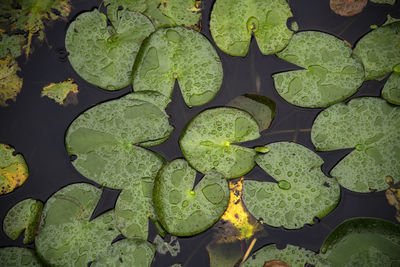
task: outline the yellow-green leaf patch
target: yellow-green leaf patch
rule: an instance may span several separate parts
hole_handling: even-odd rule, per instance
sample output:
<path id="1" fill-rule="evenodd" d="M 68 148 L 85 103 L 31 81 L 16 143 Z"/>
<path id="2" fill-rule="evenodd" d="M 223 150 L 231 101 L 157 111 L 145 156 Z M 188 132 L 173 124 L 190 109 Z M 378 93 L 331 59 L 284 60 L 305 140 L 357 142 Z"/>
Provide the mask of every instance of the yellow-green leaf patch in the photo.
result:
<path id="1" fill-rule="evenodd" d="M 78 84 L 74 83 L 73 79 L 69 79 L 67 80 L 62 82 L 56 83 L 52 83 L 44 87 L 43 88 L 41 95 L 41 97 L 46 96 L 53 100 L 61 105 L 67 105 L 71 102 L 73 102 L 73 100 L 69 101 L 65 101 L 68 99 L 66 98 L 72 99 L 76 98 L 77 93 L 78 95 Z"/>

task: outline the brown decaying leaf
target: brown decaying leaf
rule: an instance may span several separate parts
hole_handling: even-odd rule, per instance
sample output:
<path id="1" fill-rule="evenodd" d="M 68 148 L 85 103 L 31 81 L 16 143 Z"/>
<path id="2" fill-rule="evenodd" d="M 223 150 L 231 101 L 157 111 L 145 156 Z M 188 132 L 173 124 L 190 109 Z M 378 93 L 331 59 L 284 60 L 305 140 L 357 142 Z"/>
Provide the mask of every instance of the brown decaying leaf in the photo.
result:
<path id="1" fill-rule="evenodd" d="M 400 222 L 400 182 L 396 183 L 394 183 L 394 179 L 390 176 L 387 176 L 386 179 L 387 184 L 388 182 L 389 187 L 390 188 L 386 190 L 385 194 L 389 204 L 395 207 L 396 211 L 396 213 L 395 217 L 398 222 Z"/>
<path id="2" fill-rule="evenodd" d="M 265 263 L 263 267 L 291 267 L 290 265 L 283 261 L 277 260 L 273 260 L 269 261 L 265 262 Z"/>
<path id="3" fill-rule="evenodd" d="M 8 55 L 5 59 L 0 59 L 0 106 L 7 106 L 6 101 L 10 99 L 14 101 L 16 100 L 16 97 L 19 93 L 22 87 L 23 82 L 21 78 L 15 73 L 20 70 L 18 64 L 14 58 Z"/>
<path id="4" fill-rule="evenodd" d="M 344 16 L 352 16 L 362 12 L 368 1 L 369 0 L 330 0 L 330 7 L 332 11 L 339 15 Z"/>

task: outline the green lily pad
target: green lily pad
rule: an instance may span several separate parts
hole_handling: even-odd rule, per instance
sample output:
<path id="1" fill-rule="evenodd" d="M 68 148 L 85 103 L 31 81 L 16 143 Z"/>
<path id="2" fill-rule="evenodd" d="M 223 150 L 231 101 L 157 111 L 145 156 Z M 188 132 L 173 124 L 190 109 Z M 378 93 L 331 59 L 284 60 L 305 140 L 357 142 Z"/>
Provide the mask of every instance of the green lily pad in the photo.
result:
<path id="1" fill-rule="evenodd" d="M 397 105 L 400 105 L 400 72 L 395 72 L 391 74 L 391 75 L 384 86 L 384 87 L 382 91 L 382 97 L 390 103 Z M 400 69 L 400 64 L 399 67 Z"/>
<path id="2" fill-rule="evenodd" d="M 275 244 L 271 244 L 263 247 L 257 251 L 245 261 L 242 265 L 244 267 L 259 267 L 264 266 L 264 263 L 269 261 L 276 260 L 282 261 L 288 264 L 293 267 L 300 267 L 309 266 L 306 264 L 311 264 L 317 266 L 330 266 L 329 262 L 326 261 L 319 256 L 319 255 L 312 251 L 295 246 L 291 245 L 287 245 L 284 249 L 278 249 Z"/>
<path id="3" fill-rule="evenodd" d="M 109 247 L 105 254 L 100 255 L 90 266 L 96 267 L 105 266 L 105 267 L 112 266 L 134 266 L 143 267 L 150 266 L 153 260 L 155 253 L 155 246 L 152 244 L 144 240 L 136 239 L 128 240 L 130 239 L 125 239 L 114 243 Z"/>
<path id="4" fill-rule="evenodd" d="M 131 99 L 129 100 L 135 99 L 144 101 L 149 102 L 157 106 L 159 109 L 164 110 L 166 109 L 171 101 L 171 99 L 170 98 L 165 96 L 158 92 L 154 91 L 140 91 L 136 92 L 133 92 L 128 94 L 123 97 L 125 99 Z"/>
<path id="5" fill-rule="evenodd" d="M 33 242 L 36 234 L 36 231 L 40 221 L 40 217 L 43 206 L 43 203 L 40 201 L 32 199 L 25 199 L 17 204 L 8 211 L 4 219 L 3 224 L 3 228 L 4 232 L 7 236 L 13 240 L 16 240 L 22 233 L 24 230 L 24 236 L 23 243 L 28 244 Z"/>
<path id="6" fill-rule="evenodd" d="M 369 0 L 372 2 L 378 4 L 387 4 L 394 5 L 396 1 L 397 0 Z"/>
<path id="7" fill-rule="evenodd" d="M 133 88 L 135 92 L 144 90 L 157 91 L 170 98 L 175 84 L 177 78 L 184 100 L 189 107 L 202 105 L 212 100 L 221 87 L 223 75 L 222 65 L 219 57 L 216 51 L 210 42 L 201 34 L 193 30 L 186 29 L 182 27 L 173 27 L 175 28 L 160 29 L 151 35 L 143 45 L 136 60 L 133 73 Z"/>
<path id="8" fill-rule="evenodd" d="M 181 134 L 179 143 L 186 160 L 190 163 L 191 166 L 201 173 L 205 174 L 213 169 L 222 174 L 227 178 L 237 178 L 249 172 L 255 165 L 254 160 L 255 150 L 231 144 L 232 143 L 244 142 L 256 139 L 260 137 L 259 128 L 256 121 L 249 113 L 235 108 L 224 107 L 206 110 L 196 116 L 187 124 L 185 129 Z"/>
<path id="9" fill-rule="evenodd" d="M 67 31 L 65 42 L 66 48 L 69 53 L 68 57 L 72 66 L 79 75 L 88 82 L 107 90 L 118 90 L 130 84 L 131 80 L 131 73 L 134 61 L 143 40 L 149 36 L 154 31 L 154 27 L 148 18 L 141 14 L 136 12 L 131 12 L 126 10 L 118 11 L 116 20 L 113 26 L 107 26 L 107 20 L 106 16 L 95 9 L 94 11 L 82 13 L 70 25 Z"/>
<path id="10" fill-rule="evenodd" d="M 162 164 L 163 160 L 160 156 L 153 152 L 132 144 L 141 144 L 151 142 L 161 142 L 158 140 L 166 140 L 170 135 L 173 129 L 169 124 L 167 114 L 151 103 L 140 100 L 117 99 L 98 105 L 81 114 L 68 128 L 66 136 L 66 145 L 68 154 L 78 156 L 72 163 L 77 170 L 85 176 L 107 187 L 119 189 L 128 187 L 134 178 L 151 177 L 156 173 Z"/>
<path id="11" fill-rule="evenodd" d="M 270 125 L 275 115 L 276 109 L 276 104 L 269 98 L 265 96 L 252 94 L 245 94 L 247 95 L 237 97 L 230 101 L 227 106 L 235 107 L 246 111 L 254 117 L 258 124 L 260 131 L 266 130 Z"/>
<path id="12" fill-rule="evenodd" d="M 166 164 L 160 171 L 156 179 L 153 192 L 154 207 L 157 215 L 162 225 L 168 233 L 177 236 L 191 236 L 204 231 L 212 226 L 221 216 L 224 212 L 228 204 L 229 198 L 229 189 L 228 184 L 222 175 L 214 172 L 205 175 L 198 184 L 194 187 L 196 171 L 190 167 L 186 161 L 182 159 L 178 159 Z"/>
<path id="13" fill-rule="evenodd" d="M 342 267 L 349 266 L 368 266 L 372 267 L 385 266 L 397 266 L 400 262 L 400 226 L 385 220 L 374 218 L 353 218 L 345 221 L 333 230 L 323 244 L 321 250 L 321 256 L 325 258 L 332 263 L 332 266 L 338 266 Z"/>
<path id="14" fill-rule="evenodd" d="M 340 190 L 339 185 L 336 180 L 326 177 L 321 170 L 321 166 L 324 162 L 317 154 L 299 144 L 286 142 L 278 142 L 267 145 L 271 150 L 265 154 L 258 154 L 255 158 L 258 165 L 275 179 L 277 182 L 265 182 L 246 180 L 244 182 L 243 198 L 245 205 L 251 214 L 257 218 L 262 218 L 263 222 L 276 227 L 282 226 L 288 229 L 297 229 L 303 227 L 304 224 L 314 224 L 313 217 L 321 218 L 325 216 L 336 207 L 340 200 Z"/>
<path id="15" fill-rule="evenodd" d="M 0 248 L 0 264 L 1 266 L 10 267 L 40 267 L 44 266 L 39 259 L 36 254 L 34 250 L 26 248 L 18 247 L 2 247 L 4 248 Z"/>
<path id="16" fill-rule="evenodd" d="M 276 55 L 280 58 L 303 68 L 305 70 L 297 70 L 280 73 L 273 75 L 275 87 L 277 91 L 286 101 L 297 106 L 313 108 L 321 107 L 325 107 L 341 101 L 347 98 L 355 93 L 362 83 L 364 79 L 364 74 L 363 67 L 359 59 L 352 57 L 352 49 L 343 41 L 331 35 L 325 33 L 313 31 L 297 32 L 287 47 L 281 52 Z"/>
<path id="17" fill-rule="evenodd" d="M 194 29 L 199 31 L 201 28 L 201 10 L 200 6 L 202 1 L 190 0 L 170 0 L 166 1 L 160 0 L 105 0 L 104 3 L 107 7 L 107 13 L 111 21 L 115 20 L 117 10 L 120 6 L 128 10 L 140 12 L 147 16 L 153 23 L 156 28 L 164 28 L 178 26 L 185 26 L 183 27 Z"/>
<path id="18" fill-rule="evenodd" d="M 400 178 L 400 133 L 398 130 L 400 127 L 400 108 L 391 105 L 379 98 L 369 97 L 352 99 L 348 104 L 340 103 L 335 105 L 321 112 L 314 121 L 311 134 L 311 139 L 317 150 L 322 151 L 328 151 L 349 148 L 356 148 L 352 152 L 343 159 L 331 170 L 330 174 L 337 179 L 342 186 L 350 190 L 358 192 L 368 192 L 376 190 L 380 191 L 389 188 L 385 181 L 386 176 L 392 176 L 396 183 Z"/>
<path id="19" fill-rule="evenodd" d="M 47 265 L 56 266 L 85 266 L 99 255 L 105 253 L 106 249 L 117 236 L 119 233 L 115 226 L 111 210 L 97 217 L 93 220 L 89 221 L 102 193 L 101 190 L 89 184 L 80 183 L 70 185 L 55 193 L 46 203 L 43 210 L 41 221 L 35 241 L 35 245 L 38 255 L 45 261 Z"/>
<path id="20" fill-rule="evenodd" d="M 400 21 L 390 23 L 373 30 L 361 38 L 357 43 L 353 51 L 353 54 L 362 60 L 365 70 L 365 80 L 375 79 L 391 72 L 396 65 L 400 64 Z"/>
<path id="21" fill-rule="evenodd" d="M 291 30 L 288 29 L 286 24 L 288 19 L 293 16 L 288 3 L 284 0 L 276 0 L 266 1 L 258 0 L 248 1 L 242 0 L 238 1 L 218 0 L 214 4 L 210 21 L 210 30 L 214 40 L 219 48 L 223 51 L 234 56 L 244 56 L 247 54 L 251 38 L 253 34 L 256 39 L 260 50 L 264 55 L 273 54 L 280 51 L 287 46 L 293 34 Z"/>

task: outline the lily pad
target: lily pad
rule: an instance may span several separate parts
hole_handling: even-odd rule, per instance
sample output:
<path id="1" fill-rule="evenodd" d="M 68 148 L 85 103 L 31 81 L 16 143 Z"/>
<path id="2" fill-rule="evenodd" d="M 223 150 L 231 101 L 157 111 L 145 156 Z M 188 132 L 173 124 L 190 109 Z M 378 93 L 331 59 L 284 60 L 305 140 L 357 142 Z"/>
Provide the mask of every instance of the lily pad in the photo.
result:
<path id="1" fill-rule="evenodd" d="M 166 164 L 160 171 L 156 179 L 153 192 L 154 207 L 157 215 L 162 225 L 168 233 L 177 236 L 191 236 L 204 231 L 212 226 L 221 216 L 224 212 L 228 204 L 229 198 L 229 188 L 227 182 L 222 175 L 214 172 L 205 175 L 198 184 L 194 187 L 196 171 L 190 167 L 186 161 L 182 159 L 178 159 Z"/>
<path id="2" fill-rule="evenodd" d="M 18 247 L 2 247 L 4 248 L 0 248 L 0 264 L 1 266 L 12 267 L 40 267 L 44 266 L 39 259 L 34 250 L 26 248 Z"/>
<path id="3" fill-rule="evenodd" d="M 134 266 L 143 267 L 150 266 L 153 260 L 155 253 L 155 246 L 152 244 L 144 240 L 136 239 L 128 240 L 130 239 L 126 239 L 115 242 L 108 249 L 105 254 L 100 255 L 90 266 L 96 267 L 105 266 L 105 267 L 112 266 Z"/>
<path id="4" fill-rule="evenodd" d="M 142 46 L 134 66 L 133 75 L 133 88 L 135 92 L 145 90 L 156 91 L 170 98 L 174 87 L 175 81 L 177 78 L 184 100 L 189 107 L 202 105 L 212 100 L 221 87 L 223 75 L 222 65 L 219 57 L 216 51 L 210 42 L 201 34 L 193 30 L 186 29 L 182 27 L 173 27 L 175 28 L 160 29 L 151 35 Z"/>
<path id="5" fill-rule="evenodd" d="M 16 60 L 13 57 L 9 56 L 3 59 L 0 59 L 0 106 L 9 106 L 5 101 L 10 100 L 16 101 L 17 96 L 21 90 L 23 84 L 23 80 L 16 74 L 20 69 Z"/>
<path id="6" fill-rule="evenodd" d="M 224 107 L 211 109 L 202 112 L 195 117 L 187 124 L 185 129 L 181 134 L 179 143 L 186 160 L 190 163 L 190 165 L 198 171 L 204 174 L 214 169 L 228 178 L 237 178 L 249 172 L 255 165 L 254 160 L 255 150 L 236 145 L 230 144 L 253 140 L 260 137 L 258 124 L 250 114 L 244 111 L 234 108 Z"/>
<path id="7" fill-rule="evenodd" d="M 273 75 L 275 87 L 277 91 L 286 101 L 297 106 L 313 108 L 321 107 L 325 107 L 341 101 L 354 94 L 363 82 L 364 78 L 364 72 L 363 67 L 359 59 L 352 57 L 352 50 L 344 41 L 331 35 L 325 33 L 313 31 L 297 32 L 287 47 L 281 52 L 276 55 L 280 58 L 303 68 L 303 70 L 297 70 L 275 74 Z"/>
<path id="8" fill-rule="evenodd" d="M 174 128 L 169 125 L 167 114 L 151 103 L 140 100 L 117 99 L 98 105 L 81 114 L 68 128 L 66 136 L 66 145 L 68 154 L 78 156 L 72 163 L 77 170 L 87 177 L 105 186 L 118 189 L 128 188 L 134 178 L 151 177 L 156 173 L 162 164 L 163 160 L 160 156 L 153 152 L 132 144 L 140 145 L 167 139 Z"/>
<path id="9" fill-rule="evenodd" d="M 397 105 L 400 105 L 400 63 L 399 66 L 399 72 L 395 72 L 391 74 L 391 75 L 384 86 L 383 90 L 382 91 L 382 97 L 390 103 Z"/>
<path id="10" fill-rule="evenodd" d="M 171 101 L 171 99 L 170 98 L 165 96 L 158 92 L 154 91 L 140 91 L 136 92 L 133 92 L 128 94 L 123 97 L 125 99 L 131 99 L 129 100 L 135 99 L 144 101 L 149 102 L 157 106 L 159 109 L 164 110 L 166 109 Z"/>
<path id="11" fill-rule="evenodd" d="M 41 212 L 44 204 L 40 201 L 32 199 L 25 199 L 17 204 L 8 211 L 6 216 L 3 222 L 3 228 L 4 232 L 7 236 L 13 240 L 16 240 L 22 233 L 24 230 L 24 236 L 23 243 L 28 244 L 33 242 L 36 234 L 36 231 L 40 221 Z"/>
<path id="12" fill-rule="evenodd" d="M 387 4 L 394 5 L 396 1 L 397 0 L 369 0 L 372 2 L 378 4 Z"/>
<path id="13" fill-rule="evenodd" d="M 154 30 L 152 23 L 142 14 L 125 10 L 117 11 L 117 25 L 107 26 L 107 17 L 96 9 L 92 11 L 80 14 L 70 25 L 67 31 L 65 42 L 66 48 L 69 54 L 68 57 L 72 66 L 79 75 L 88 82 L 107 90 L 117 90 L 127 86 L 131 81 L 131 73 L 134 61 L 143 40 L 149 36 Z"/>
<path id="14" fill-rule="evenodd" d="M 361 13 L 364 8 L 367 4 L 369 0 L 354 0 L 350 1 L 346 0 L 330 0 L 330 6 L 331 10 L 335 12 L 337 14 L 343 16 L 352 16 Z"/>
<path id="15" fill-rule="evenodd" d="M 85 266 L 99 255 L 105 253 L 106 249 L 117 236 L 119 232 L 116 229 L 111 210 L 89 221 L 102 193 L 101 190 L 89 184 L 80 183 L 70 185 L 55 193 L 45 204 L 38 232 L 35 241 L 35 245 L 38 255 L 45 261 L 47 265 L 56 266 Z"/>
<path id="16" fill-rule="evenodd" d="M 397 266 L 400 261 L 400 226 L 385 220 L 374 218 L 353 218 L 345 221 L 336 228 L 333 231 L 324 242 L 321 249 L 321 256 L 325 258 L 335 266 L 368 266 L 372 267 L 385 266 Z"/>
<path id="17" fill-rule="evenodd" d="M 369 80 L 378 78 L 391 72 L 396 65 L 400 64 L 400 21 L 387 24 L 369 32 L 358 41 L 353 51 L 353 54 L 362 60 L 365 70 L 365 80 Z"/>
<path id="18" fill-rule="evenodd" d="M 199 31 L 201 28 L 201 1 L 193 0 L 167 0 L 169 1 L 161 0 L 105 0 L 104 3 L 107 7 L 107 13 L 111 21 L 116 20 L 118 7 L 122 7 L 127 10 L 140 12 L 147 16 L 153 23 L 156 28 L 164 28 L 178 26 L 183 26 L 187 28 L 191 28 Z"/>
<path id="19" fill-rule="evenodd" d="M 244 262 L 241 266 L 246 267 L 260 267 L 265 265 L 263 264 L 269 261 L 276 260 L 282 261 L 288 264 L 293 267 L 302 267 L 307 266 L 310 264 L 317 266 L 330 266 L 328 262 L 320 257 L 319 255 L 312 251 L 295 246 L 291 245 L 287 245 L 284 249 L 278 249 L 275 244 L 271 244 L 263 247 L 257 251 Z"/>
<path id="20" fill-rule="evenodd" d="M 361 192 L 380 191 L 389 188 L 385 181 L 386 176 L 392 176 L 396 182 L 400 179 L 400 133 L 398 130 L 400 127 L 400 108 L 391 105 L 379 98 L 369 97 L 355 98 L 346 104 L 342 103 L 337 104 L 321 112 L 314 121 L 311 134 L 311 139 L 317 150 L 322 151 L 328 151 L 349 148 L 356 148 L 352 152 L 343 159 L 331 170 L 330 174 L 337 179 L 342 186 L 352 191 Z"/>
<path id="21" fill-rule="evenodd" d="M 260 50 L 264 55 L 273 54 L 280 51 L 287 46 L 292 36 L 293 32 L 286 26 L 288 18 L 293 16 L 288 3 L 284 0 L 276 0 L 266 1 L 258 0 L 248 1 L 242 0 L 238 1 L 218 0 L 214 4 L 210 21 L 210 30 L 214 40 L 218 47 L 223 51 L 233 56 L 244 56 L 247 54 L 251 38 L 253 34 L 256 39 Z"/>
<path id="22" fill-rule="evenodd" d="M 0 195 L 9 193 L 13 191 L 17 187 L 21 186 L 25 181 L 28 177 L 28 166 L 27 166 L 23 156 L 21 154 L 13 155 L 16 150 L 8 145 L 0 144 Z"/>
<path id="23" fill-rule="evenodd" d="M 326 177 L 321 170 L 321 166 L 324 162 L 319 156 L 310 150 L 296 143 L 282 142 L 278 142 L 267 145 L 271 150 L 265 154 L 258 154 L 255 159 L 258 165 L 275 179 L 277 182 L 265 182 L 246 180 L 244 182 L 243 200 L 250 213 L 257 218 L 262 218 L 263 222 L 276 227 L 282 226 L 288 229 L 297 229 L 303 227 L 304 224 L 314 224 L 313 217 L 321 218 L 325 216 L 335 208 L 340 200 L 340 190 L 339 185 L 336 180 Z"/>
<path id="24" fill-rule="evenodd" d="M 66 101 L 67 99 L 68 98 L 75 97 L 75 99 L 79 91 L 78 90 L 78 84 L 74 83 L 73 79 L 68 79 L 68 80 L 61 82 L 57 83 L 52 83 L 44 87 L 43 88 L 41 95 L 41 97 L 46 96 L 52 99 L 61 105 L 68 105 L 70 101 Z"/>
<path id="25" fill-rule="evenodd" d="M 7 57 L 8 56 L 15 58 L 20 56 L 22 51 L 22 44 L 25 40 L 25 37 L 22 35 L 12 35 L 10 36 L 6 34 L 0 34 L 0 58 L 2 59 Z"/>
<path id="26" fill-rule="evenodd" d="M 258 124 L 260 131 L 268 129 L 271 123 L 274 118 L 276 110 L 276 104 L 269 98 L 265 96 L 252 94 L 245 94 L 247 95 L 237 97 L 230 101 L 227 106 L 235 107 L 246 111 L 254 117 Z"/>

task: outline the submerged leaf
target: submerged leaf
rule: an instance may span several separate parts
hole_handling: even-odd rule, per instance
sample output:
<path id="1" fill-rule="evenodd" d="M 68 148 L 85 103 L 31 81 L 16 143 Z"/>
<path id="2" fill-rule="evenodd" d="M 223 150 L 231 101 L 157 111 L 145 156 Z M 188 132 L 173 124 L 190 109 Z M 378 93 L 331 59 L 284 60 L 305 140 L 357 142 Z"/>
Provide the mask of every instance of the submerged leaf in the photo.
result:
<path id="1" fill-rule="evenodd" d="M 178 255 L 180 251 L 180 245 L 178 240 L 176 236 L 170 236 L 170 241 L 168 242 L 164 241 L 162 237 L 158 235 L 157 235 L 154 240 L 153 243 L 155 244 L 157 248 L 157 252 L 164 255 L 168 252 L 172 257 L 174 257 Z"/>
<path id="2" fill-rule="evenodd" d="M 272 0 L 266 1 L 258 0 L 248 1 L 242 0 L 238 1 L 222 0 L 217 0 L 214 4 L 211 15 L 210 26 L 210 30 L 214 40 L 219 48 L 223 51 L 234 56 L 244 56 L 247 54 L 251 38 L 253 34 L 257 41 L 259 48 L 264 55 L 273 54 L 285 48 L 292 36 L 293 32 L 286 27 L 287 19 L 293 16 L 288 3 L 284 0 Z"/>
<path id="3" fill-rule="evenodd" d="M 400 128 L 400 107 L 396 107 L 379 98 L 370 97 L 355 98 L 346 104 L 340 103 L 330 107 L 319 114 L 315 120 L 312 128 L 311 139 L 317 150 L 322 151 L 328 151 L 349 148 L 356 148 L 352 152 L 343 159 L 331 170 L 330 174 L 337 179 L 342 186 L 350 190 L 358 192 L 368 192 L 376 190 L 380 191 L 385 189 L 389 186 L 385 182 L 385 177 L 389 175 L 395 178 L 396 183 L 400 177 L 400 133 L 398 129 Z"/>
<path id="4" fill-rule="evenodd" d="M 390 76 L 383 88 L 382 93 L 382 97 L 390 103 L 397 105 L 400 105 L 400 63 L 396 66 L 398 66 L 399 70 L 398 72 L 393 72 Z"/>
<path id="5" fill-rule="evenodd" d="M 44 207 L 42 216 L 35 242 L 36 249 L 41 258 L 45 260 L 47 265 L 56 266 L 85 266 L 99 255 L 104 254 L 107 248 L 118 235 L 111 210 L 89 221 L 102 193 L 101 190 L 89 184 L 80 183 L 70 185 L 65 187 L 50 197 Z"/>
<path id="6" fill-rule="evenodd" d="M 204 231 L 213 225 L 220 217 L 224 212 L 228 204 L 229 198 L 229 190 L 227 182 L 222 175 L 214 172 L 205 175 L 198 184 L 194 187 L 196 171 L 190 167 L 186 161 L 182 159 L 178 159 L 166 164 L 160 171 L 155 182 L 153 194 L 154 207 L 157 215 L 162 225 L 168 233 L 177 236 L 189 236 L 197 234 Z"/>
<path id="7" fill-rule="evenodd" d="M 136 239 L 124 239 L 116 242 L 109 246 L 106 252 L 98 257 L 90 266 L 95 267 L 121 266 L 142 267 L 150 267 L 154 257 L 155 253 L 155 249 L 154 245 L 144 240 Z"/>
<path id="8" fill-rule="evenodd" d="M 79 75 L 88 82 L 107 90 L 118 90 L 130 84 L 132 78 L 131 73 L 134 61 L 141 45 L 142 41 L 154 31 L 154 28 L 150 21 L 142 14 L 125 10 L 117 11 L 117 25 L 107 26 L 107 20 L 106 16 L 95 9 L 94 11 L 82 13 L 70 25 L 67 31 L 65 42 L 66 48 L 69 53 L 68 57 L 72 66 Z"/>
<path id="9" fill-rule="evenodd" d="M 1 266 L 10 267 L 42 267 L 44 266 L 39 259 L 34 250 L 28 248 L 16 247 L 2 247 L 4 248 L 0 248 L 0 264 Z"/>
<path id="10" fill-rule="evenodd" d="M 356 218 L 346 220 L 332 231 L 321 247 L 321 256 L 329 261 L 334 267 L 367 266 L 373 267 L 388 266 L 392 266 L 400 260 L 400 226 L 385 220 L 374 218 Z"/>
<path id="11" fill-rule="evenodd" d="M 367 4 L 369 0 L 330 0 L 330 6 L 331 10 L 335 12 L 337 14 L 343 16 L 352 16 L 362 12 L 362 11 Z"/>
<path id="12" fill-rule="evenodd" d="M 210 267 L 233 267 L 239 260 L 242 256 L 243 252 L 242 251 L 240 242 L 238 241 L 232 243 L 224 243 L 212 242 L 208 244 L 206 248 L 207 250 L 210 261 Z"/>
<path id="13" fill-rule="evenodd" d="M 394 181 L 393 177 L 389 176 L 386 177 L 386 182 L 388 183 L 389 187 L 390 188 L 386 190 L 385 194 L 389 204 L 395 207 L 396 211 L 396 213 L 395 217 L 398 222 L 400 222 L 400 182 L 394 183 Z"/>
<path id="14" fill-rule="evenodd" d="M 28 244 L 33 242 L 36 234 L 37 227 L 38 227 L 43 206 L 43 203 L 40 201 L 32 199 L 25 199 L 17 204 L 8 211 L 6 216 L 3 222 L 3 228 L 4 232 L 7 236 L 13 240 L 16 240 L 22 233 L 24 230 L 24 236 L 23 243 Z"/>
<path id="15" fill-rule="evenodd" d="M 244 180 L 244 187 L 243 200 L 250 213 L 257 218 L 262 218 L 263 222 L 276 227 L 282 226 L 288 229 L 297 229 L 303 227 L 304 224 L 314 224 L 314 217 L 322 218 L 335 208 L 339 202 L 340 198 L 340 190 L 339 185 L 336 180 L 326 177 L 321 170 L 321 166 L 324 162 L 319 156 L 310 150 L 296 143 L 283 142 L 273 143 L 268 145 L 271 150 L 265 154 L 258 154 L 255 159 L 258 165 L 274 178 L 277 182 L 264 182 L 248 180 Z"/>
<path id="16" fill-rule="evenodd" d="M 255 150 L 236 145 L 231 145 L 231 143 L 238 143 L 253 140 L 260 137 L 258 124 L 251 115 L 244 111 L 234 108 L 225 107 L 223 108 L 217 108 L 206 110 L 199 114 L 190 121 L 181 135 L 179 143 L 182 151 L 186 159 L 196 170 L 205 174 L 213 169 L 222 174 L 227 178 L 237 178 L 249 172 L 254 166 L 254 160 Z"/>
<path id="17" fill-rule="evenodd" d="M 351 56 L 352 50 L 345 42 L 331 35 L 325 33 L 313 31 L 297 32 L 287 47 L 281 52 L 277 54 L 278 57 L 305 69 L 279 73 L 273 75 L 275 87 L 277 91 L 286 101 L 297 106 L 313 108 L 321 107 L 325 107 L 341 101 L 354 94 L 363 82 L 364 78 L 364 71 L 361 62 L 357 59 Z"/>
<path id="18" fill-rule="evenodd" d="M 4 144 L 0 144 L 0 195 L 9 193 L 13 191 L 17 187 L 21 186 L 25 181 L 28 177 L 28 166 L 27 166 L 23 156 L 21 154 L 13 155 L 15 149 L 9 146 Z"/>
<path id="19" fill-rule="evenodd" d="M 41 95 L 41 97 L 46 96 L 52 99 L 61 105 L 68 105 L 70 101 L 66 101 L 68 97 L 69 98 L 75 97 L 78 93 L 78 85 L 74 83 L 73 79 L 69 79 L 65 81 L 57 83 L 58 84 L 52 83 L 44 87 L 43 88 Z"/>
<path id="20" fill-rule="evenodd" d="M 0 106 L 7 106 L 6 100 L 10 100 L 16 101 L 16 97 L 21 90 L 23 82 L 21 78 L 16 74 L 20 69 L 16 60 L 13 57 L 9 56 L 4 59 L 0 59 Z"/>
<path id="21" fill-rule="evenodd" d="M 179 27 L 160 29 L 151 35 L 142 46 L 134 66 L 133 75 L 133 88 L 135 92 L 144 90 L 157 91 L 170 98 L 174 87 L 175 81 L 177 78 L 184 100 L 189 107 L 202 105 L 212 100 L 221 87 L 223 74 L 222 65 L 219 57 L 216 51 L 210 42 L 201 34 L 195 31 Z"/>

